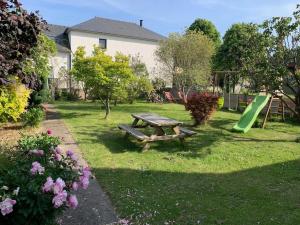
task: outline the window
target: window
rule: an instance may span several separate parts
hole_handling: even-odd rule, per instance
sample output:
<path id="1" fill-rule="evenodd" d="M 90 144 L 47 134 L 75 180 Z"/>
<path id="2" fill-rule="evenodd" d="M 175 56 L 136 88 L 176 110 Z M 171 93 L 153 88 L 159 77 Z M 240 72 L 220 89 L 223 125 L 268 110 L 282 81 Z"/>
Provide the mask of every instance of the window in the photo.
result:
<path id="1" fill-rule="evenodd" d="M 100 48 L 105 49 L 107 48 L 107 40 L 105 39 L 101 39 L 100 37 L 99 42 Z"/>

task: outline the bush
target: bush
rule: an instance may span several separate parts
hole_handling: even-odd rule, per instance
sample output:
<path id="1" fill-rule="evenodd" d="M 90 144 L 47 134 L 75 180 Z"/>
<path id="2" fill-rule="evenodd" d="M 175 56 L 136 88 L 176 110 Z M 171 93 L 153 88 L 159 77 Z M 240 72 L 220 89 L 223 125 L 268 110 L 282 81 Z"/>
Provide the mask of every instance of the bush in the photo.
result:
<path id="1" fill-rule="evenodd" d="M 22 114 L 22 120 L 24 124 L 24 126 L 37 127 L 43 120 L 45 116 L 45 115 L 44 111 L 40 108 L 30 108 L 28 111 Z"/>
<path id="2" fill-rule="evenodd" d="M 8 170 L 4 170 L 0 171 L 0 225 L 53 225 L 57 216 L 63 212 L 67 207 L 72 208 L 76 208 L 78 203 L 76 196 L 70 193 L 70 191 L 76 191 L 79 187 L 86 189 L 88 186 L 91 173 L 89 168 L 82 168 L 78 164 L 76 155 L 72 151 L 68 151 L 65 155 L 57 146 L 60 142 L 58 138 L 51 135 L 50 130 L 47 134 L 43 134 L 36 136 L 26 136 L 22 137 L 18 144 L 16 153 L 10 161 L 13 166 Z"/>
<path id="3" fill-rule="evenodd" d="M 217 101 L 218 107 L 217 106 L 218 110 L 222 109 L 224 105 L 224 97 L 219 97 L 218 102 Z"/>
<path id="4" fill-rule="evenodd" d="M 28 104 L 28 99 L 30 94 L 30 90 L 26 88 L 23 84 L 19 84 L 18 83 L 10 85 L 4 88 L 1 87 L 0 92 L 0 122 L 15 121 L 15 122 L 19 119 L 21 115 L 25 110 L 25 109 Z"/>
<path id="5" fill-rule="evenodd" d="M 74 90 L 70 92 L 66 90 L 63 90 L 61 93 L 61 98 L 62 100 L 73 101 L 78 101 L 80 98 L 78 92 L 75 90 Z"/>
<path id="6" fill-rule="evenodd" d="M 186 105 L 185 104 L 186 110 L 190 111 L 191 114 L 195 122 L 195 125 L 199 125 L 204 123 L 209 119 L 213 112 L 217 109 L 219 97 L 211 94 L 205 93 L 195 93 L 188 97 L 188 98 Z"/>

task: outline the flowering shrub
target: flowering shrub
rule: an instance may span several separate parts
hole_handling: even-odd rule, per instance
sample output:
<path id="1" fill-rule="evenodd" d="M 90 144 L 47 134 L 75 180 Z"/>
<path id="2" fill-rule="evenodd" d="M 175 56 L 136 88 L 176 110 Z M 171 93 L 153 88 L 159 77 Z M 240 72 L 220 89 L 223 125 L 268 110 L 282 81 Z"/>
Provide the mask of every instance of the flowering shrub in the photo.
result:
<path id="1" fill-rule="evenodd" d="M 26 112 L 22 114 L 22 121 L 25 127 L 26 126 L 35 127 L 39 126 L 39 125 L 43 120 L 45 116 L 45 112 L 40 108 L 36 107 L 37 108 L 31 108 Z"/>
<path id="2" fill-rule="evenodd" d="M 89 180 L 91 173 L 90 169 L 79 166 L 76 154 L 70 150 L 65 154 L 58 146 L 60 142 L 58 138 L 53 136 L 50 130 L 47 133 L 35 136 L 26 136 L 22 137 L 17 146 L 18 150 L 14 155 L 10 163 L 15 164 L 8 170 L 4 171 L 0 171 L 0 225 L 46 225 L 55 224 L 55 218 L 67 208 L 76 208 L 78 204 L 77 196 L 73 193 L 80 188 L 86 189 L 89 184 Z"/>
<path id="3" fill-rule="evenodd" d="M 192 116 L 195 121 L 195 125 L 199 125 L 204 123 L 209 119 L 213 112 L 217 109 L 219 97 L 211 94 L 205 93 L 194 93 L 187 99 L 187 103 L 185 104 L 186 110 L 190 111 L 190 112 Z"/>

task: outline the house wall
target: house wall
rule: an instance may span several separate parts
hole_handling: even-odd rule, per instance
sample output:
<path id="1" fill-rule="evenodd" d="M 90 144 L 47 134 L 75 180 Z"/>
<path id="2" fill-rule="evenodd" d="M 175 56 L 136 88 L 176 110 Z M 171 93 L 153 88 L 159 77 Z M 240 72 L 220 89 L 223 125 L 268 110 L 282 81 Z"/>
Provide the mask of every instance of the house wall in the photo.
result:
<path id="1" fill-rule="evenodd" d="M 52 68 L 52 73 L 50 76 L 50 78 L 60 79 L 61 80 L 59 83 L 59 88 L 67 88 L 68 85 L 66 80 L 65 79 L 61 79 L 59 73 L 61 68 L 64 67 L 68 70 L 70 69 L 70 53 L 64 52 L 56 52 L 58 53 L 54 56 L 50 58 L 50 64 Z"/>
<path id="2" fill-rule="evenodd" d="M 99 39 L 107 39 L 107 46 L 106 53 L 111 56 L 115 56 L 116 52 L 121 52 L 122 54 L 134 56 L 139 55 L 142 62 L 144 62 L 146 65 L 151 78 L 154 78 L 157 74 L 158 63 L 156 59 L 154 54 L 158 46 L 158 42 L 127 38 L 107 35 L 98 34 L 90 33 L 75 31 L 70 31 L 69 36 L 70 44 L 72 52 L 75 53 L 76 49 L 80 46 L 84 46 L 86 51 L 88 55 L 91 55 L 93 50 L 94 45 L 99 46 Z"/>

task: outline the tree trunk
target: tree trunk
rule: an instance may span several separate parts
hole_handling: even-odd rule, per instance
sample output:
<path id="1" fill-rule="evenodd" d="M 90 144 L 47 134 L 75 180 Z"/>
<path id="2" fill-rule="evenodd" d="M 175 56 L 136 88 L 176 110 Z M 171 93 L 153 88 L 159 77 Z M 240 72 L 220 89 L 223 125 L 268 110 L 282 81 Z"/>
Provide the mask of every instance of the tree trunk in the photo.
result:
<path id="1" fill-rule="evenodd" d="M 295 96 L 295 111 L 297 112 L 297 116 L 296 114 L 298 120 L 300 121 L 300 88 L 299 88 L 296 95 Z"/>
<path id="2" fill-rule="evenodd" d="M 105 119 L 107 119 L 110 112 L 110 108 L 109 99 L 108 97 L 105 101 L 105 111 L 106 109 Z"/>

